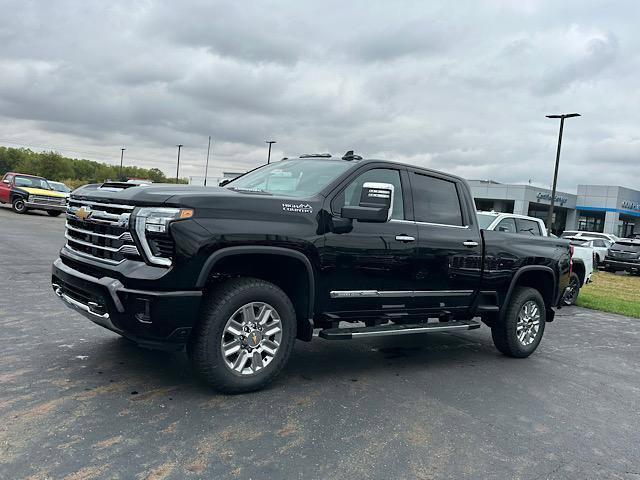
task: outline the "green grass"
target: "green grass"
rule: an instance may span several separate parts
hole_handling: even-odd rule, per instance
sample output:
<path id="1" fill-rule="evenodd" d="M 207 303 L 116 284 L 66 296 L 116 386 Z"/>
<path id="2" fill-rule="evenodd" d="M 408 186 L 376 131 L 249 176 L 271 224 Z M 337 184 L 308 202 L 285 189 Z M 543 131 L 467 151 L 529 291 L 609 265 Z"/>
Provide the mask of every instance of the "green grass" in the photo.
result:
<path id="1" fill-rule="evenodd" d="M 631 317 L 640 318 L 640 277 L 628 275 L 617 275 L 605 272 L 594 272 L 592 278 L 593 282 L 583 287 L 580 292 L 577 302 L 577 305 L 582 307 L 629 316 Z"/>

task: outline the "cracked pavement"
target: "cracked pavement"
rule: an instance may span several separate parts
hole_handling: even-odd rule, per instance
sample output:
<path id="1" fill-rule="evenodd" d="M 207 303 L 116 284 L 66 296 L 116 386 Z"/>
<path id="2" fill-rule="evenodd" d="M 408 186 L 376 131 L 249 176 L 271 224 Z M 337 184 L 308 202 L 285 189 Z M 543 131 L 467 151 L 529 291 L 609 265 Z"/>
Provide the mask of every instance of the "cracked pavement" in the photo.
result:
<path id="1" fill-rule="evenodd" d="M 562 308 L 555 322 L 548 325 L 538 351 L 527 360 L 505 358 L 494 349 L 488 327 L 459 334 L 436 334 L 338 342 L 315 339 L 310 343 L 298 342 L 287 367 L 271 386 L 260 392 L 228 397 L 212 391 L 196 379 L 183 354 L 143 350 L 71 311 L 55 298 L 50 286 L 50 266 L 63 242 L 64 220 L 36 212 L 20 216 L 0 206 L 0 406 L 0 479 L 182 478 L 427 479 L 451 478 L 514 479 L 640 479 L 640 320 L 577 308 Z"/>

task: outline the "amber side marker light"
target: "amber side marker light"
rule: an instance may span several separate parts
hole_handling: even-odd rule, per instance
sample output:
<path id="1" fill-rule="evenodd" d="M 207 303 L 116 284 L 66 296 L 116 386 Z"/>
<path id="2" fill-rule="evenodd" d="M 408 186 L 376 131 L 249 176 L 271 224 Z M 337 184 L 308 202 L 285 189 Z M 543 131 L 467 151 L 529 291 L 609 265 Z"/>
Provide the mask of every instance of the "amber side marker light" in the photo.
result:
<path id="1" fill-rule="evenodd" d="M 178 219 L 185 219 L 190 218 L 193 216 L 194 212 L 192 209 L 182 209 L 180 212 Z"/>

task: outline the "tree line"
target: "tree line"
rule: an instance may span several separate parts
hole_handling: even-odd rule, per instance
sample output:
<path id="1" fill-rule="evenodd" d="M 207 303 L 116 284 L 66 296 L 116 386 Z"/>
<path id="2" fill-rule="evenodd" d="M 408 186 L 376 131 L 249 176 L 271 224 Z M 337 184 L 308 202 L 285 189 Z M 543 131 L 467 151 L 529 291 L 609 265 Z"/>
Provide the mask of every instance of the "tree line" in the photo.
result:
<path id="1" fill-rule="evenodd" d="M 167 178 L 162 171 L 157 168 L 148 169 L 132 166 L 123 166 L 121 178 L 119 165 L 112 165 L 91 160 L 70 158 L 53 151 L 36 152 L 25 148 L 15 148 L 0 146 L 0 176 L 9 171 L 40 176 L 50 180 L 63 182 L 72 189 L 88 183 L 100 183 L 110 180 L 126 180 L 130 178 L 139 178 L 151 180 L 155 183 L 175 183 L 175 178 Z M 187 179 L 179 179 L 178 183 L 188 183 Z"/>

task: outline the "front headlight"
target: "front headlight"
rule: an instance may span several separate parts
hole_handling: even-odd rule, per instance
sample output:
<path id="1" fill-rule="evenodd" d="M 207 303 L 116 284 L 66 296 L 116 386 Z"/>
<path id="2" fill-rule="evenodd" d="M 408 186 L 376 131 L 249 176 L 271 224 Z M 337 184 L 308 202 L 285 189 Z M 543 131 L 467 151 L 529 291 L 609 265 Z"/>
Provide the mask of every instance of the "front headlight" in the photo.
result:
<path id="1" fill-rule="evenodd" d="M 171 266 L 172 259 L 156 248 L 151 247 L 150 242 L 159 237 L 165 239 L 169 239 L 168 232 L 169 224 L 174 221 L 191 218 L 193 215 L 193 209 L 166 208 L 162 207 L 146 207 L 138 209 L 134 213 L 134 222 L 136 235 L 142 246 L 145 256 L 151 263 L 164 266 Z"/>

